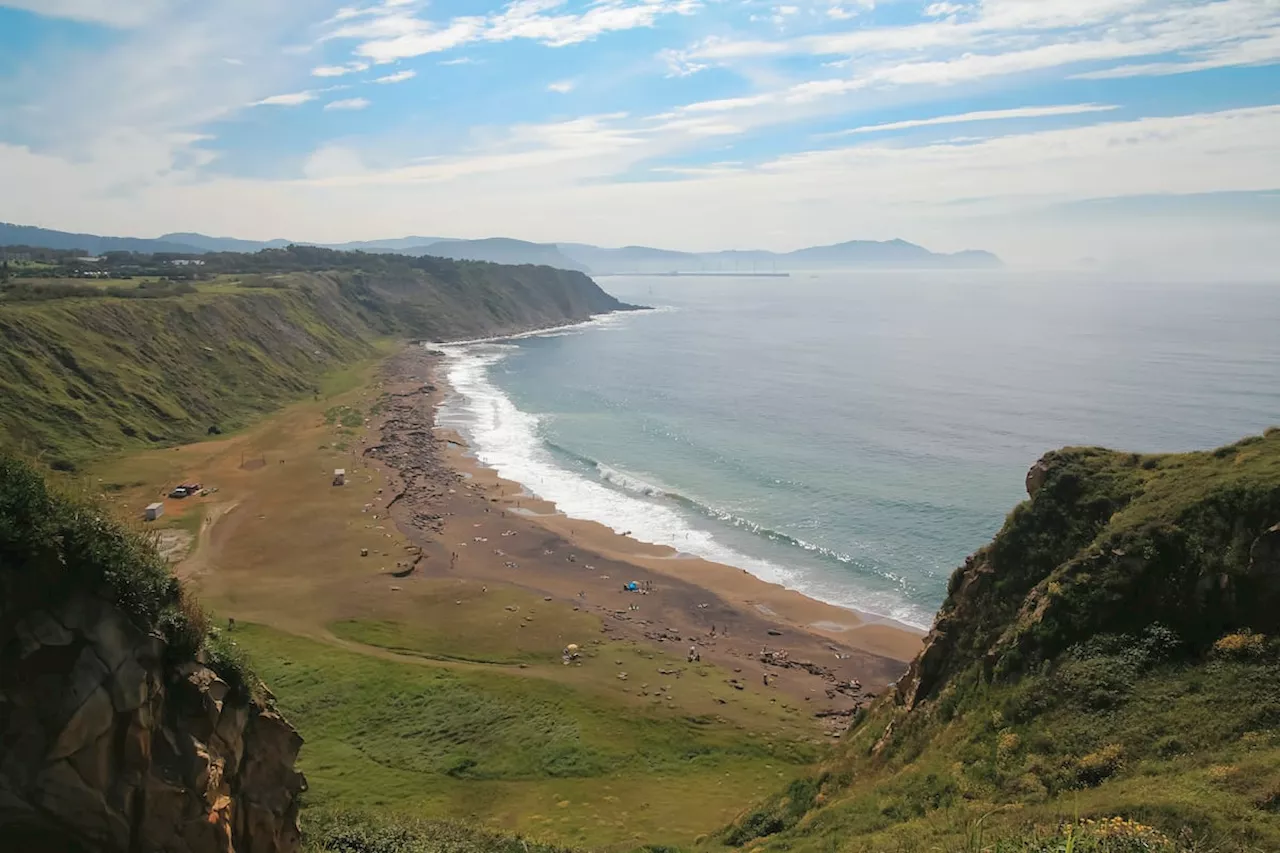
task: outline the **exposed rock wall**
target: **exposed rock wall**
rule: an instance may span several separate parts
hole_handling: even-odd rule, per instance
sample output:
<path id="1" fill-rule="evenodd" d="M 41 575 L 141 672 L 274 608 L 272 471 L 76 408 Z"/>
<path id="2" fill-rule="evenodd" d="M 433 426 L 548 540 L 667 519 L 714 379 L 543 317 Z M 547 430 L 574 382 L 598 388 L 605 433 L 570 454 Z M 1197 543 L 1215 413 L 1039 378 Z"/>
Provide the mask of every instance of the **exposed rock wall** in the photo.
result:
<path id="1" fill-rule="evenodd" d="M 0 616 L 0 839 L 20 840 L 22 849 L 121 853 L 291 853 L 299 848 L 297 797 L 306 784 L 293 765 L 302 741 L 294 728 L 263 703 L 237 694 L 209 668 L 196 662 L 165 666 L 165 640 L 137 629 L 119 609 L 93 596 L 77 595 L 52 609 Z"/>

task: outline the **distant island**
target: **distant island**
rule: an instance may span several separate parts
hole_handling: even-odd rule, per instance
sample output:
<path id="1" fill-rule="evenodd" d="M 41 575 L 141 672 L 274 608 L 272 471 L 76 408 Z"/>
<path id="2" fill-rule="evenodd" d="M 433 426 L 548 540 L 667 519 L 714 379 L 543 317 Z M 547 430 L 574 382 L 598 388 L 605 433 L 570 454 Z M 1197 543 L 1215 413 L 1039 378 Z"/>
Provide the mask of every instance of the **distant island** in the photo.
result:
<path id="1" fill-rule="evenodd" d="M 491 238 L 468 240 L 413 236 L 393 239 L 332 244 L 322 244 L 281 239 L 258 241 L 208 236 L 196 233 L 169 233 L 155 239 L 103 236 L 0 223 L 0 246 L 24 246 L 63 250 L 77 249 L 96 256 L 111 251 L 192 255 L 222 252 L 249 253 L 295 245 L 309 245 L 345 251 L 437 257 L 516 265 L 531 264 L 601 275 L 617 274 L 726 273 L 753 274 L 852 269 L 996 269 L 1004 267 L 1000 258 L 984 249 L 940 254 L 904 240 L 874 241 L 857 240 L 781 253 L 762 250 L 732 250 L 695 253 L 640 246 L 609 248 L 580 243 L 537 243 L 507 238 Z"/>

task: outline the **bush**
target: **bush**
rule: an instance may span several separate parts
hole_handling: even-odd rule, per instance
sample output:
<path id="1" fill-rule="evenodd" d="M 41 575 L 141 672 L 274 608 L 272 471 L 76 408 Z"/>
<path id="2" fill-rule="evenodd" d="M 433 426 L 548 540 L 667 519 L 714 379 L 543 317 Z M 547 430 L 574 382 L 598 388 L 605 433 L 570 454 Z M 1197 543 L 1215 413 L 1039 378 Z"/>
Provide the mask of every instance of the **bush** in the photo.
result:
<path id="1" fill-rule="evenodd" d="M 724 843 L 729 846 L 740 846 L 758 838 L 766 837 L 793 827 L 815 806 L 822 787 L 828 780 L 828 775 L 794 780 L 780 796 L 775 798 L 760 809 L 754 811 L 730 827 L 724 838 Z"/>
<path id="2" fill-rule="evenodd" d="M 12 454 L 0 453 L 0 611 L 7 616 L 50 606 L 77 592 L 100 596 L 120 609 L 142 630 L 159 632 L 165 639 L 170 662 L 202 659 L 232 686 L 248 692 L 256 683 L 242 654 L 224 639 L 210 634 L 208 619 L 193 596 L 186 592 L 147 536 L 130 530 L 108 517 L 105 509 L 93 503 L 51 492 L 38 470 Z"/>
<path id="3" fill-rule="evenodd" d="M 261 698 L 262 684 L 253 671 L 247 653 L 227 635 L 217 628 L 209 628 L 205 637 L 202 650 L 205 664 L 215 671 L 231 688 L 234 693 L 242 698 Z"/>
<path id="4" fill-rule="evenodd" d="M 1258 659 L 1264 657 L 1268 651 L 1268 644 L 1266 636 L 1247 630 L 1225 635 L 1213 644 L 1213 653 L 1217 656 L 1222 658 L 1240 660 Z"/>
<path id="5" fill-rule="evenodd" d="M 303 849 L 309 853 L 558 853 L 562 848 L 527 841 L 518 837 L 497 835 L 457 823 L 426 821 L 405 816 L 377 815 L 361 812 L 316 810 L 305 812 L 303 822 Z"/>
<path id="6" fill-rule="evenodd" d="M 1096 751 L 1085 756 L 1078 761 L 1076 767 L 1076 775 L 1081 784 L 1090 787 L 1096 786 L 1117 773 L 1123 767 L 1124 752 L 1123 747 L 1117 744 L 1109 744 Z"/>

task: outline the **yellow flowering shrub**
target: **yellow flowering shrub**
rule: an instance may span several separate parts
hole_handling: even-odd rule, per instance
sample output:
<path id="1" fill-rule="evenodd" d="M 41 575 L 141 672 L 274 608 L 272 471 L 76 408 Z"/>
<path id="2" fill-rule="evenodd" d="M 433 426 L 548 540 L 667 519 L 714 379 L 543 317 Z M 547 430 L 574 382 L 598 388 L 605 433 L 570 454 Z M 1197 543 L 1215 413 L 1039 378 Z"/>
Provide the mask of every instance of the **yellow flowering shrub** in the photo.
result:
<path id="1" fill-rule="evenodd" d="M 1221 657 L 1234 658 L 1256 658 L 1264 655 L 1267 648 L 1267 639 L 1265 635 L 1254 633 L 1250 631 L 1243 631 L 1225 635 L 1216 642 L 1213 647 L 1215 654 Z"/>

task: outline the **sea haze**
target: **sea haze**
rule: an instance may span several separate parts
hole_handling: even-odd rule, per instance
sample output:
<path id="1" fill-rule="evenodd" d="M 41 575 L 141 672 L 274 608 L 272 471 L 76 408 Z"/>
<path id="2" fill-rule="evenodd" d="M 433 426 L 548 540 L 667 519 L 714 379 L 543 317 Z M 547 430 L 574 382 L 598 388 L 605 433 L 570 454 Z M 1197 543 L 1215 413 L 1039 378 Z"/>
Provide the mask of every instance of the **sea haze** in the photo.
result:
<path id="1" fill-rule="evenodd" d="M 448 375 L 455 392 L 442 411 L 442 422 L 462 430 L 480 459 L 567 512 L 681 551 L 729 563 L 821 599 L 924 627 L 942 600 L 950 572 L 993 535 L 1021 499 L 1026 469 L 1049 448 L 1087 444 L 1154 452 L 1213 448 L 1280 422 L 1280 288 L 1260 284 L 1109 281 L 1007 273 L 845 273 L 776 279 L 635 277 L 601 280 L 614 296 L 658 310 L 610 316 L 578 328 L 506 342 L 449 347 Z"/>

